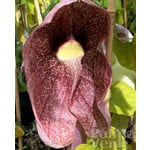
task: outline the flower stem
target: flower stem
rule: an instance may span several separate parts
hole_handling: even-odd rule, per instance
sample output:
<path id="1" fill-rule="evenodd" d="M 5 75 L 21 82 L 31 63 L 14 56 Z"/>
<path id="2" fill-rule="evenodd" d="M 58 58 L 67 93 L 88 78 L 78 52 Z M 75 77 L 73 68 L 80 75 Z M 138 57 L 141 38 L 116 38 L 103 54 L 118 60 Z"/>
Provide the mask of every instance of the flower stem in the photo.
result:
<path id="1" fill-rule="evenodd" d="M 124 24 L 127 29 L 127 17 L 126 4 L 126 0 L 123 0 L 123 5 L 124 17 Z"/>
<path id="2" fill-rule="evenodd" d="M 132 150 L 136 150 L 136 124 L 134 124 L 133 129 L 133 137 L 132 146 Z"/>
<path id="3" fill-rule="evenodd" d="M 113 39 L 113 35 L 114 23 L 114 19 L 116 11 L 116 5 L 115 0 L 108 0 L 108 9 L 107 10 L 110 16 L 111 20 L 110 34 L 108 39 L 107 42 L 107 50 L 106 55 L 109 62 L 111 65 L 112 59 L 112 51 Z"/>
<path id="4" fill-rule="evenodd" d="M 40 13 L 40 8 L 38 0 L 34 0 L 35 9 L 36 11 L 38 24 L 41 24 L 43 20 L 42 21 L 41 11 Z"/>
<path id="5" fill-rule="evenodd" d="M 21 121 L 21 113 L 20 104 L 19 91 L 17 78 L 17 74 L 15 70 L 15 101 L 16 105 L 15 103 L 16 109 L 16 118 L 20 123 Z M 18 141 L 19 150 L 23 150 L 23 140 L 21 136 L 20 138 L 19 136 Z"/>

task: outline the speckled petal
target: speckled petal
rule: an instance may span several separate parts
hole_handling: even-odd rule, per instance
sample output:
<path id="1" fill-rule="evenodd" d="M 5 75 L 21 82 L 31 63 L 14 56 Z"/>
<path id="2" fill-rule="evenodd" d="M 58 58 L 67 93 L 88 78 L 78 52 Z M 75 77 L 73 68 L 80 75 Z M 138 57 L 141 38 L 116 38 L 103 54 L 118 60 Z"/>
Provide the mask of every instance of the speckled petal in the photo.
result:
<path id="1" fill-rule="evenodd" d="M 96 137 L 100 136 L 109 126 L 110 120 L 109 112 L 103 102 L 104 97 L 111 83 L 111 68 L 102 52 L 98 51 L 97 48 L 98 44 L 105 40 L 109 34 L 110 20 L 109 16 L 106 10 L 97 6 L 90 1 L 80 0 L 63 0 L 53 8 L 53 9 L 46 17 L 43 23 L 32 32 L 26 42 L 23 48 L 23 59 L 28 91 L 36 120 L 37 129 L 40 136 L 44 143 L 52 147 L 59 148 L 64 147 L 70 144 L 74 141 L 76 124 L 78 120 L 88 136 Z M 85 51 L 85 55 L 81 61 L 82 66 L 80 74 L 74 88 L 72 89 L 74 82 L 70 70 L 56 58 L 56 54 L 58 47 L 67 40 L 72 35 L 80 43 Z"/>

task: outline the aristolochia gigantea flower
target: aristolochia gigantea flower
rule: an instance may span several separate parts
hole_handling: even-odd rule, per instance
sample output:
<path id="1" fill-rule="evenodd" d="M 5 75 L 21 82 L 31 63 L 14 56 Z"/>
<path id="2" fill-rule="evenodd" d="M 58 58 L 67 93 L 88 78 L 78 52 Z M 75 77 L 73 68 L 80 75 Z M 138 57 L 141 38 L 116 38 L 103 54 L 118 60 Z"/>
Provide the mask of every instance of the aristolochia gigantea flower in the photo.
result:
<path id="1" fill-rule="evenodd" d="M 23 60 L 25 68 L 25 73 L 27 82 L 28 92 L 30 97 L 33 110 L 35 116 L 38 133 L 43 142 L 51 147 L 58 148 L 64 147 L 74 143 L 78 144 L 85 141 L 85 136 L 96 138 L 101 136 L 108 128 L 110 124 L 110 114 L 103 100 L 111 84 L 111 68 L 102 50 L 98 45 L 108 37 L 110 24 L 110 19 L 107 11 L 101 8 L 89 0 L 63 0 L 55 6 L 45 18 L 44 22 L 31 33 L 23 48 Z"/>

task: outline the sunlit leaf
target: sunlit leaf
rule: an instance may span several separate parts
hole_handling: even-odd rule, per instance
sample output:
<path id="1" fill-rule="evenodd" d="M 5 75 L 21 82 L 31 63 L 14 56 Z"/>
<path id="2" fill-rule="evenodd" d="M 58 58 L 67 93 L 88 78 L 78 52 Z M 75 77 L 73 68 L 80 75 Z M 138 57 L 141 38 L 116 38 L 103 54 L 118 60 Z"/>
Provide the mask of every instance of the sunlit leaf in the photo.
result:
<path id="1" fill-rule="evenodd" d="M 91 145 L 93 141 L 93 139 L 89 137 L 86 139 L 86 144 L 90 144 Z"/>
<path id="2" fill-rule="evenodd" d="M 99 148 L 100 146 L 100 150 L 126 150 L 126 143 L 124 138 L 118 129 L 117 129 L 113 127 L 111 127 L 108 131 L 104 136 L 105 137 L 100 138 L 100 142 L 98 143 L 100 143 Z"/>
<path id="3" fill-rule="evenodd" d="M 109 127 L 111 128 L 105 133 L 103 137 L 95 139 L 89 138 L 87 139 L 87 143 L 89 143 L 85 146 L 88 147 L 88 145 L 95 145 L 96 145 L 94 150 L 126 150 L 126 143 L 124 138 L 119 130 L 113 127 Z M 93 148 L 90 149 L 93 150 Z M 83 150 L 82 148 L 81 150 Z M 93 143 L 94 141 L 94 144 Z"/>
<path id="4" fill-rule="evenodd" d="M 124 23 L 124 19 L 123 12 L 122 10 L 117 10 L 116 13 L 115 17 L 116 23 L 120 24 L 121 25 L 125 24 Z"/>
<path id="5" fill-rule="evenodd" d="M 27 18 L 29 27 L 31 27 L 36 24 L 36 16 L 31 14 L 29 14 Z"/>
<path id="6" fill-rule="evenodd" d="M 124 43 L 119 40 L 116 36 L 114 36 L 113 45 L 113 51 L 116 55 L 121 65 L 131 70 L 135 70 L 136 68 L 136 41 L 135 36 L 133 42 L 128 42 Z"/>
<path id="7" fill-rule="evenodd" d="M 110 112 L 111 112 L 122 115 L 129 116 L 133 116 L 134 113 L 136 109 L 136 91 L 125 83 L 120 81 L 115 82 L 111 87 L 111 91 L 110 104 Z"/>
<path id="8" fill-rule="evenodd" d="M 81 144 L 77 146 L 75 150 L 96 150 L 92 145 L 86 144 Z"/>
<path id="9" fill-rule="evenodd" d="M 26 5 L 27 3 L 27 12 L 30 14 L 34 15 L 35 13 L 35 11 L 34 0 L 27 0 Z"/>
<path id="10" fill-rule="evenodd" d="M 16 125 L 15 128 L 15 138 L 17 138 L 23 136 L 25 134 L 23 130 L 20 126 Z"/>
<path id="11" fill-rule="evenodd" d="M 129 117 L 128 116 L 120 115 L 113 113 L 111 119 L 111 126 L 112 126 L 118 129 L 126 129 L 128 126 L 129 121 Z"/>
<path id="12" fill-rule="evenodd" d="M 20 42 L 24 43 L 25 39 L 24 34 L 24 28 L 22 24 L 23 23 L 18 23 L 16 27 L 17 40 Z"/>
<path id="13" fill-rule="evenodd" d="M 119 62 L 116 56 L 117 55 L 113 55 L 113 59 L 112 70 L 112 84 L 113 84 L 117 81 L 121 81 L 126 83 L 127 84 L 131 87 L 135 89 L 136 75 L 135 71 L 130 70 L 122 66 Z"/>

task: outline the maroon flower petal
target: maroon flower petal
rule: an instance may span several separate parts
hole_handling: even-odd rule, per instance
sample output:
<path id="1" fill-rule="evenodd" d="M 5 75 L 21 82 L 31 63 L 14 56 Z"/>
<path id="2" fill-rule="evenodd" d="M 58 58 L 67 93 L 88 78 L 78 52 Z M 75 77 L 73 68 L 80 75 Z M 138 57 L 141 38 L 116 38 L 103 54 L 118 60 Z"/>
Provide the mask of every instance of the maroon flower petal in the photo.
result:
<path id="1" fill-rule="evenodd" d="M 110 86 L 111 80 L 111 69 L 104 55 L 100 52 L 96 50 L 91 50 L 86 53 L 86 55 L 83 59 L 82 63 L 83 69 L 81 75 L 81 77 L 74 93 L 69 107 L 72 113 L 74 114 L 85 130 L 86 134 L 91 137 L 96 138 L 101 136 L 108 128 L 110 124 L 110 116 L 108 111 L 104 105 L 103 100 Z M 102 108 L 101 110 L 101 106 L 102 104 Z"/>
<path id="2" fill-rule="evenodd" d="M 108 37 L 109 29 L 109 17 L 107 12 L 103 9 L 97 6 L 88 0 L 89 1 L 80 1 L 74 0 L 68 1 L 63 0 L 57 5 L 54 8 L 47 16 L 44 22 L 31 33 L 24 46 L 23 51 L 23 60 L 24 64 L 28 90 L 32 106 L 36 120 L 37 129 L 40 136 L 44 143 L 52 147 L 58 148 L 67 146 L 73 142 L 74 140 L 77 119 L 79 121 L 88 136 L 95 137 L 101 136 L 102 133 L 108 128 L 110 120 L 109 113 L 103 102 L 104 97 L 111 83 L 111 69 L 104 55 L 100 52 L 97 49 L 98 44 Z M 82 46 L 85 51 L 85 55 L 82 59 L 82 70 L 75 88 L 71 89 L 74 82 L 70 70 L 57 59 L 56 54 L 58 47 L 63 43 L 69 39 L 72 35 Z"/>
<path id="3" fill-rule="evenodd" d="M 75 150 L 76 146 L 77 146 L 82 143 L 86 143 L 86 136 L 85 132 L 83 128 L 79 122 L 77 122 L 76 127 L 75 133 L 75 137 L 73 142 L 68 148 L 68 149 Z"/>
<path id="4" fill-rule="evenodd" d="M 74 135 L 76 123 L 76 118 L 72 115 L 68 109 L 68 103 L 70 99 L 72 80 L 70 77 L 69 73 L 64 66 L 59 63 L 54 54 L 49 51 L 50 44 L 48 43 L 49 37 L 48 29 L 45 25 L 41 27 L 36 29 L 31 35 L 26 42 L 24 46 L 23 53 L 25 69 L 25 74 L 26 74 L 28 90 L 30 97 L 32 106 L 36 120 L 37 126 L 38 131 L 41 138 L 46 144 L 56 148 L 63 147 L 70 144 L 74 139 Z"/>

